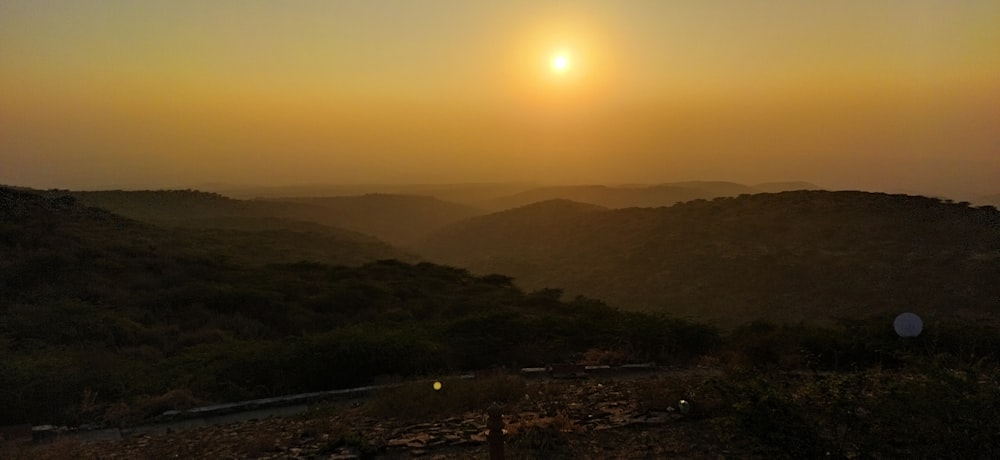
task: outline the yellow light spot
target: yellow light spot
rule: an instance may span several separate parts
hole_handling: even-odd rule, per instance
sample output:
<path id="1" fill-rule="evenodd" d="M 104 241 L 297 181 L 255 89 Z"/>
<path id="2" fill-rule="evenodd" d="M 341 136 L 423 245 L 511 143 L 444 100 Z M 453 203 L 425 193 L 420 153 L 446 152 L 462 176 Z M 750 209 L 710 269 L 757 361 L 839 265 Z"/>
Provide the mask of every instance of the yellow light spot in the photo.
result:
<path id="1" fill-rule="evenodd" d="M 554 72 L 561 73 L 567 71 L 569 67 L 570 61 L 568 56 L 564 54 L 560 54 L 553 57 L 551 61 L 551 67 Z"/>
<path id="2" fill-rule="evenodd" d="M 433 388 L 436 392 L 437 391 L 441 390 L 442 386 L 442 383 L 439 381 L 435 381 L 433 384 Z"/>

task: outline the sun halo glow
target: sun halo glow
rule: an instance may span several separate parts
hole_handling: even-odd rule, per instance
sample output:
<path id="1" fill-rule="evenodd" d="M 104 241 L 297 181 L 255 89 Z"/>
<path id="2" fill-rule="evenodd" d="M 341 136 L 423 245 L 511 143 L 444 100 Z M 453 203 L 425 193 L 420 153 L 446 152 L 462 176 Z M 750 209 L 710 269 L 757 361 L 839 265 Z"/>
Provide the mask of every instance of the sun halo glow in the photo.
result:
<path id="1" fill-rule="evenodd" d="M 551 61 L 550 65 L 552 71 L 558 73 L 562 73 L 566 72 L 569 68 L 570 61 L 568 55 L 561 53 L 554 56 Z"/>

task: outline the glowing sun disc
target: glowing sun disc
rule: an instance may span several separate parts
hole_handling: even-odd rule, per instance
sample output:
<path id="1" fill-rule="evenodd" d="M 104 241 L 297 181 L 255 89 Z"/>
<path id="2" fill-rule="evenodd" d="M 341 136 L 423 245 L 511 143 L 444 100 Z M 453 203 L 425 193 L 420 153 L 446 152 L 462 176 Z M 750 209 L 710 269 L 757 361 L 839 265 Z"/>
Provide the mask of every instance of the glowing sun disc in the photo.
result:
<path id="1" fill-rule="evenodd" d="M 554 72 L 565 72 L 569 67 L 569 57 L 563 54 L 561 54 L 553 57 L 551 61 L 551 67 Z"/>

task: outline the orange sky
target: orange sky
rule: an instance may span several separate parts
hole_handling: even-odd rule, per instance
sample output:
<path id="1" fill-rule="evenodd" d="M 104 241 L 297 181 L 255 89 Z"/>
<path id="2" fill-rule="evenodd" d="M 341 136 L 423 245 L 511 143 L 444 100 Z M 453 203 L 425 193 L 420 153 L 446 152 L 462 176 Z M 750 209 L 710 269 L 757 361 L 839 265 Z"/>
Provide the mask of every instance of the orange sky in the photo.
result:
<path id="1" fill-rule="evenodd" d="M 568 2 L 364 1 L 22 1 L 0 0 L 0 183 L 41 187 L 189 187 L 205 182 L 248 184 L 528 181 L 551 183 L 657 182 L 700 179 L 746 182 L 805 179 L 827 187 L 938 192 L 1000 193 L 1000 101 L 1000 2 L 907 0 L 818 2 L 784 1 Z M 562 50 L 571 62 L 565 74 L 552 73 L 549 61 Z"/>

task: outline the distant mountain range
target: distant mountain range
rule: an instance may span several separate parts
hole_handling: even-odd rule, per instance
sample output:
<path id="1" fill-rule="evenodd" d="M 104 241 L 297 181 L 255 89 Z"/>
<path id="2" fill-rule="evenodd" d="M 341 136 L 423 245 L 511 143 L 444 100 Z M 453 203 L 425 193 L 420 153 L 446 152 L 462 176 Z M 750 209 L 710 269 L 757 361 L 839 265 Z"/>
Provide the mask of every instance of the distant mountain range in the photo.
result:
<path id="1" fill-rule="evenodd" d="M 388 184 L 326 185 L 318 184 L 312 185 L 268 186 L 242 186 L 222 184 L 204 184 L 196 189 L 220 193 L 227 196 L 243 199 L 292 197 L 296 198 L 353 196 L 375 194 L 432 196 L 442 200 L 470 205 L 491 199 L 516 193 L 537 187 L 537 184 L 518 182 L 501 182 L 497 183 L 419 184 L 410 184 L 392 185 Z"/>
<path id="2" fill-rule="evenodd" d="M 676 183 L 651 186 L 576 186 L 538 187 L 486 200 L 477 199 L 490 193 L 498 193 L 513 189 L 515 184 L 432 186 L 399 186 L 398 190 L 408 190 L 427 194 L 368 193 L 360 195 L 328 196 L 277 196 L 253 199 L 236 199 L 219 194 L 188 190 L 156 191 L 91 191 L 83 192 L 57 191 L 43 192 L 54 196 L 70 194 L 89 206 L 99 207 L 127 217 L 151 223 L 204 228 L 276 228 L 303 230 L 308 222 L 367 234 L 402 248 L 412 248 L 440 228 L 470 217 L 553 199 L 571 200 L 611 208 L 669 206 L 682 201 L 792 189 L 816 189 L 815 185 L 803 182 L 774 183 L 751 186 L 727 182 L 677 182 Z M 345 186 L 341 188 L 276 189 L 271 191 L 315 191 L 342 192 L 357 191 L 363 188 Z M 458 201 L 447 201 L 434 194 L 464 198 Z M 477 205 L 460 204 L 472 201 Z"/>
<path id="3" fill-rule="evenodd" d="M 801 182 L 770 183 L 751 186 L 728 182 L 683 182 L 653 185 L 617 186 L 594 185 L 584 186 L 557 186 L 533 188 L 519 193 L 494 199 L 481 204 L 481 206 L 493 210 L 505 210 L 547 200 L 562 199 L 594 204 L 611 208 L 671 206 L 675 203 L 697 199 L 708 199 L 725 196 L 794 190 L 810 190 L 819 188 L 813 184 Z"/>
<path id="4" fill-rule="evenodd" d="M 350 264 L 388 258 L 412 261 L 422 258 L 475 270 L 512 276 L 526 289 L 559 288 L 570 294 L 591 296 L 625 308 L 660 310 L 730 323 L 762 318 L 792 321 L 822 319 L 880 311 L 918 309 L 936 314 L 993 315 L 1000 307 L 1000 273 L 997 210 L 932 198 L 864 192 L 831 192 L 812 190 L 812 183 L 786 183 L 747 185 L 724 182 L 686 182 L 651 186 L 538 187 L 471 206 L 427 196 L 376 194 L 335 197 L 294 197 L 242 200 L 196 191 L 43 192 L 49 204 L 79 202 L 70 206 L 80 212 L 91 205 L 152 225 L 157 247 L 195 248 L 245 263 L 305 260 Z M 128 234 L 83 228 L 83 238 L 101 238 L 95 244 L 130 240 Z M 141 224 L 115 216 L 119 232 Z M 511 207 L 523 201 L 531 204 L 489 214 L 485 209 Z M 761 190 L 798 189 L 794 191 L 764 194 Z"/>
<path id="5" fill-rule="evenodd" d="M 881 312 L 915 311 L 930 315 L 996 316 L 1000 311 L 1000 212 L 988 207 L 976 208 L 923 197 L 860 192 L 799 191 L 691 201 L 664 208 L 603 209 L 567 201 L 549 201 L 467 220 L 442 229 L 418 249 L 433 260 L 468 268 L 479 273 L 501 273 L 514 277 L 524 288 L 565 288 L 568 294 L 596 297 L 625 308 L 653 309 L 731 324 L 759 318 L 793 321 L 808 321 Z"/>
<path id="6" fill-rule="evenodd" d="M 396 245 L 408 247 L 425 238 L 432 232 L 448 224 L 473 216 L 483 214 L 482 210 L 461 204 L 445 201 L 429 196 L 380 194 L 368 194 L 357 196 L 326 197 L 316 198 L 279 198 L 267 200 L 265 204 L 279 206 L 283 209 L 280 214 L 298 219 L 307 220 L 366 233 Z"/>
<path id="7" fill-rule="evenodd" d="M 667 207 L 609 207 L 558 198 L 491 214 L 431 197 L 389 195 L 242 200 L 196 191 L 94 192 L 34 191 L 0 186 L 0 386 L 13 396 L 0 399 L 0 423 L 103 418 L 114 423 L 158 415 L 164 407 L 144 403 L 166 394 L 223 401 L 370 383 L 376 375 L 424 375 L 441 370 L 559 363 L 588 350 L 629 350 L 649 360 L 697 355 L 717 343 L 714 330 L 669 317 L 685 316 L 729 327 L 756 321 L 823 323 L 836 318 L 860 319 L 915 311 L 931 325 L 959 317 L 997 325 L 1000 304 L 1000 210 L 916 196 L 858 192 L 797 191 L 690 200 Z M 331 222 L 370 229 L 385 239 L 409 240 L 418 252 L 400 250 L 373 236 L 330 226 Z M 706 193 L 738 193 L 747 186 L 699 183 Z M 850 321 L 844 347 L 855 346 Z M 620 312 L 600 302 L 646 313 Z M 615 196 L 611 186 L 594 196 Z M 128 413 L 119 410 L 122 401 L 132 402 Z"/>
<path id="8" fill-rule="evenodd" d="M 343 197 L 375 194 L 382 195 L 414 195 L 434 197 L 438 199 L 493 211 L 502 210 L 551 199 L 565 199 L 596 204 L 609 207 L 642 207 L 669 206 L 679 201 L 754 193 L 819 189 L 817 185 L 802 181 L 774 182 L 751 185 L 720 181 L 688 181 L 656 184 L 602 185 L 574 185 L 544 186 L 527 183 L 503 183 L 420 185 L 325 185 L 270 187 L 240 187 L 217 184 L 208 184 L 202 189 L 241 199 L 265 198 L 270 199 L 326 197 Z"/>
<path id="9" fill-rule="evenodd" d="M 78 192 L 62 191 L 39 192 L 54 196 L 70 195 L 86 205 L 106 209 L 126 217 L 150 223 L 199 228 L 314 230 L 332 231 L 331 227 L 363 233 L 399 246 L 408 247 L 443 226 L 474 215 L 483 214 L 482 210 L 455 203 L 447 202 L 429 196 L 374 194 L 354 196 L 315 198 L 278 198 L 246 200 L 229 198 L 219 194 L 188 190 L 156 191 L 119 191 Z"/>
<path id="10" fill-rule="evenodd" d="M 260 204 L 229 199 L 218 195 L 189 191 L 128 192 L 77 192 L 70 194 L 54 191 L 39 193 L 0 187 L 0 216 L 4 217 L 9 239 L 24 246 L 24 241 L 33 241 L 57 252 L 56 257 L 70 257 L 75 251 L 146 252 L 170 251 L 173 255 L 196 258 L 221 259 L 254 265 L 305 260 L 335 264 L 354 265 L 381 259 L 415 260 L 416 256 L 391 246 L 368 235 L 305 221 L 298 221 L 269 217 L 256 208 Z M 175 223 L 167 228 L 155 224 L 163 222 Z M 118 215 L 104 209 L 113 209 Z"/>

